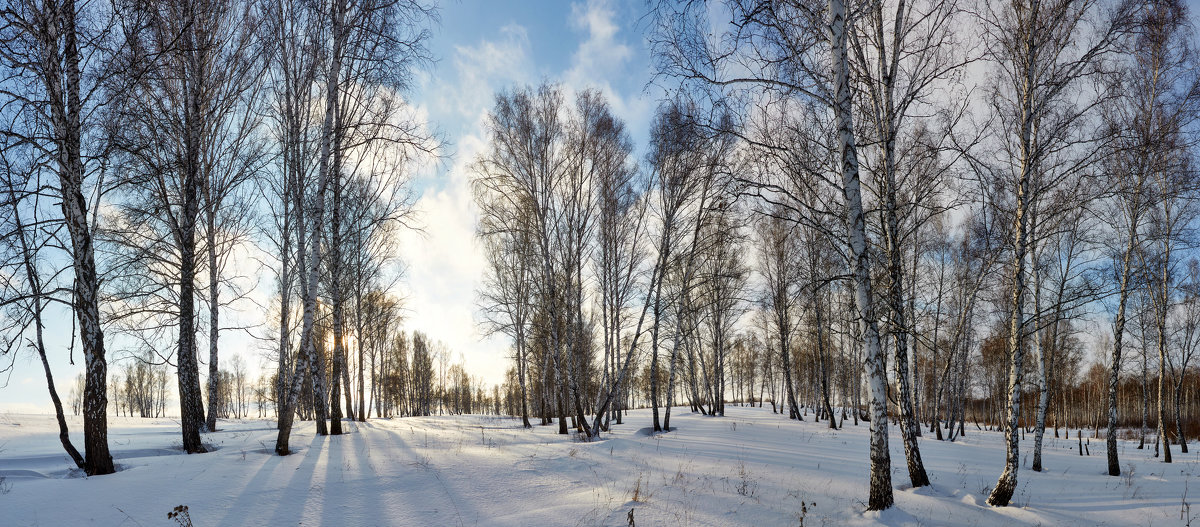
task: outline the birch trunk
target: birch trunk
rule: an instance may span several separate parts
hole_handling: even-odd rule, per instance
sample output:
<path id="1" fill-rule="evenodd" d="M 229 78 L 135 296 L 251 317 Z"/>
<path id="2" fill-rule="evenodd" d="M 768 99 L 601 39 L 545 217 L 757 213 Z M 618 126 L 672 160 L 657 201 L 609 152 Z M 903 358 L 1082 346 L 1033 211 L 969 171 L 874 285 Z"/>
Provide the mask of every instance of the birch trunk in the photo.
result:
<path id="1" fill-rule="evenodd" d="M 652 420 L 653 432 L 659 432 L 663 430 L 660 420 L 659 409 L 659 397 L 658 374 L 659 367 L 658 354 L 658 347 L 661 311 L 662 280 L 660 276 L 658 283 L 652 285 L 654 289 L 654 304 L 653 315 L 654 319 L 651 329 L 651 377 L 650 382 L 651 394 Z M 674 226 L 668 221 L 664 221 L 663 228 L 664 232 L 659 248 L 659 260 L 657 268 L 665 272 L 665 266 L 668 258 L 670 243 L 670 230 Z"/>
<path id="2" fill-rule="evenodd" d="M 344 26 L 344 5 L 339 1 L 333 3 L 332 24 L 333 45 L 326 83 L 325 115 L 320 138 L 321 146 L 318 188 L 314 197 L 310 202 L 308 215 L 312 222 L 309 244 L 303 305 L 303 320 L 301 338 L 302 353 L 296 361 L 284 407 L 279 416 L 279 432 L 275 449 L 276 455 L 290 455 L 289 440 L 299 395 L 307 372 L 312 374 L 314 395 L 317 399 L 317 433 L 322 436 L 327 434 L 324 412 L 324 390 L 322 385 L 317 354 L 312 336 L 315 317 L 321 254 L 320 235 L 324 214 L 324 198 L 329 185 L 331 165 L 330 158 L 334 119 L 338 100 L 338 81 L 346 32 Z"/>
<path id="3" fill-rule="evenodd" d="M 1126 322 L 1126 307 L 1130 292 L 1130 270 L 1132 256 L 1137 246 L 1137 212 L 1133 212 L 1141 206 L 1135 205 L 1131 210 L 1132 214 L 1128 231 L 1125 250 L 1123 251 L 1117 309 L 1114 325 L 1114 342 L 1110 365 L 1107 399 L 1107 412 L 1106 445 L 1108 472 L 1109 476 L 1119 476 L 1121 472 L 1117 451 L 1116 424 L 1117 415 L 1116 410 L 1120 368 Z M 1140 192 L 1140 176 L 1135 192 Z"/>
<path id="4" fill-rule="evenodd" d="M 1032 270 L 1033 292 L 1034 297 L 1033 306 L 1035 328 L 1033 334 L 1033 357 L 1038 361 L 1037 384 L 1039 396 L 1036 411 L 1034 451 L 1031 469 L 1036 472 L 1042 472 L 1042 448 L 1046 414 L 1049 398 L 1047 379 L 1049 363 L 1043 342 L 1044 332 L 1039 320 L 1041 305 L 1041 295 L 1040 266 L 1037 259 L 1036 240 L 1032 240 L 1030 252 L 1033 256 Z M 1030 222 L 1036 224 L 1036 220 Z"/>
<path id="5" fill-rule="evenodd" d="M 207 245 L 209 302 L 209 348 L 208 409 L 205 426 L 206 431 L 216 431 L 216 411 L 219 401 L 217 395 L 219 391 L 218 345 L 219 329 L 219 298 L 217 264 L 216 229 L 216 205 L 210 196 L 206 213 L 207 227 L 206 237 Z"/>
<path id="6" fill-rule="evenodd" d="M 877 102 L 875 110 L 878 132 L 882 140 L 882 159 L 884 212 L 884 252 L 888 275 L 886 298 L 891 317 L 891 333 L 894 344 L 894 361 L 898 393 L 899 419 L 909 477 L 913 487 L 928 486 L 930 482 L 922 461 L 917 440 L 920 430 L 914 410 L 913 377 L 915 370 L 909 364 L 908 334 L 904 289 L 903 251 L 900 246 L 900 232 L 897 208 L 896 168 L 895 155 L 898 115 L 892 100 L 902 27 L 905 16 L 905 0 L 898 2 L 895 22 L 896 26 L 892 54 L 889 58 L 883 35 L 883 10 L 881 1 L 873 2 L 874 18 L 876 22 L 876 42 L 880 55 L 877 65 L 881 88 L 875 98 Z"/>
<path id="7" fill-rule="evenodd" d="M 1035 452 L 1033 466 L 1035 471 L 1040 471 L 1042 467 L 1041 459 L 1042 441 L 1045 432 L 1049 401 L 1053 396 L 1048 380 L 1053 377 L 1054 360 L 1048 357 L 1046 353 L 1046 347 L 1042 345 L 1040 353 L 1041 368 L 1039 384 L 1042 391 L 1039 397 L 1039 402 L 1037 422 L 1037 434 L 1035 438 Z M 1063 320 L 1064 312 L 1063 308 L 1067 292 L 1067 277 L 1073 265 L 1074 254 L 1068 254 L 1063 269 L 1056 293 L 1053 312 L 1049 325 L 1051 329 L 1048 341 L 1051 348 L 1057 351 L 1062 349 L 1060 342 L 1061 321 Z M 1062 417 L 1057 415 L 1054 428 L 1056 439 L 1058 436 L 1058 422 Z"/>
<path id="8" fill-rule="evenodd" d="M 824 322 L 823 318 L 824 302 L 819 292 L 815 302 L 815 308 L 817 332 L 818 352 L 820 382 L 821 386 L 822 403 L 828 419 L 828 427 L 831 429 L 837 429 L 837 421 L 834 415 L 830 399 L 830 387 L 829 383 L 827 349 L 824 331 Z"/>
<path id="9" fill-rule="evenodd" d="M 355 317 L 357 336 L 356 342 L 358 359 L 358 411 L 356 416 L 358 421 L 365 422 L 367 418 L 366 411 L 369 407 L 366 403 L 364 396 L 364 378 L 365 354 L 363 346 L 363 342 L 365 334 L 362 316 L 362 307 L 361 294 L 362 286 L 356 289 L 355 300 Z"/>
<path id="10" fill-rule="evenodd" d="M 838 146 L 848 229 L 847 237 L 855 286 L 855 298 L 859 311 L 866 355 L 865 368 L 870 387 L 872 417 L 870 446 L 871 472 L 868 510 L 881 510 L 890 508 L 894 502 L 891 485 L 891 467 L 887 436 L 886 361 L 880 341 L 873 306 L 869 255 L 866 244 L 866 228 L 861 195 L 857 150 L 853 126 L 853 111 L 849 81 L 849 66 L 846 47 L 847 8 L 844 0 L 830 0 L 830 37 L 834 83 L 834 110 L 838 133 Z"/>
<path id="11" fill-rule="evenodd" d="M 337 140 L 330 151 L 331 158 L 329 172 L 332 195 L 330 214 L 330 247 L 328 252 L 329 294 L 331 298 L 333 342 L 332 359 L 332 377 L 330 411 L 330 434 L 340 436 L 343 432 L 341 422 L 343 415 L 339 400 L 345 387 L 347 413 L 352 416 L 352 410 L 348 382 L 344 382 L 348 374 L 346 370 L 344 337 L 345 325 L 342 273 L 342 213 L 341 206 L 342 188 Z M 335 116 L 334 128 L 340 128 Z M 334 135 L 341 135 L 335 130 Z"/>
<path id="12" fill-rule="evenodd" d="M 1008 403 L 1005 410 L 1004 427 L 1006 450 L 1006 461 L 1005 468 L 986 502 L 993 506 L 1008 506 L 1016 487 L 1018 470 L 1020 466 L 1018 421 L 1020 410 L 1021 380 L 1025 349 L 1024 345 L 1025 269 L 1029 244 L 1028 237 L 1030 228 L 1028 218 L 1031 203 L 1030 182 L 1034 168 L 1033 145 L 1036 126 L 1033 101 L 1035 85 L 1035 71 L 1034 67 L 1037 50 L 1032 29 L 1027 29 L 1025 45 L 1026 60 L 1021 92 L 1020 169 L 1015 191 L 1016 207 L 1013 224 L 1013 235 L 1012 288 L 1009 307 L 1010 311 L 1008 351 L 1010 359 L 1008 385 Z M 1034 0 L 1029 20 L 1037 20 L 1039 1 Z"/>
<path id="13" fill-rule="evenodd" d="M 1172 463 L 1172 458 L 1169 438 L 1167 434 L 1168 428 L 1168 417 L 1166 399 L 1167 367 L 1167 318 L 1170 306 L 1170 286 L 1171 282 L 1170 263 L 1172 247 L 1171 233 L 1173 229 L 1172 220 L 1172 212 L 1170 203 L 1164 203 L 1164 222 L 1166 232 L 1163 236 L 1162 243 L 1162 260 L 1160 272 L 1156 319 L 1157 345 L 1159 358 L 1157 391 L 1158 431 L 1165 463 Z"/>
<path id="14" fill-rule="evenodd" d="M 60 4 L 47 2 L 43 16 L 52 18 L 41 41 L 41 74 L 49 102 L 59 184 L 62 199 L 60 205 L 71 242 L 72 267 L 74 272 L 73 308 L 80 331 L 80 339 L 85 358 L 85 383 L 83 401 L 85 471 L 89 475 L 101 475 L 115 472 L 107 441 L 107 364 L 99 310 L 99 282 L 96 269 L 94 242 L 87 218 L 88 206 L 83 194 L 84 166 L 82 156 L 82 104 L 80 90 L 81 69 L 76 24 L 77 13 L 74 0 L 65 0 Z"/>
<path id="15" fill-rule="evenodd" d="M 180 216 L 175 226 L 175 234 L 180 253 L 178 311 L 178 340 L 177 363 L 183 449 L 189 453 L 205 452 L 199 434 L 204 425 L 204 410 L 200 390 L 195 321 L 196 226 L 199 215 L 199 198 L 203 175 L 200 163 L 203 119 L 207 109 L 202 94 L 204 87 L 199 74 L 207 60 L 195 18 L 202 15 L 189 11 L 192 20 L 184 31 L 182 46 L 184 50 L 194 50 L 184 55 L 185 70 L 196 74 L 196 80 L 183 83 L 186 105 L 184 117 L 185 131 Z"/>

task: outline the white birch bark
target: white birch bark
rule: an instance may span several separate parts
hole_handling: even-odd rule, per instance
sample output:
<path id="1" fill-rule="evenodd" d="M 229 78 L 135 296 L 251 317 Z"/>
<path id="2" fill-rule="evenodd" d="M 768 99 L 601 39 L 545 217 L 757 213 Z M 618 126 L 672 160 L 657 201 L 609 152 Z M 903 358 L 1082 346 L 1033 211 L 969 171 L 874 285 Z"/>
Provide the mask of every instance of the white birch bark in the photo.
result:
<path id="1" fill-rule="evenodd" d="M 859 312 L 865 351 L 865 373 L 869 383 L 871 415 L 871 437 L 870 442 L 871 476 L 868 510 L 880 510 L 890 508 L 893 504 L 890 455 L 887 434 L 886 363 L 879 336 L 873 304 L 870 261 L 866 240 L 866 228 L 862 202 L 856 142 L 853 125 L 853 110 L 849 82 L 849 65 L 846 47 L 847 8 L 844 0 L 829 0 L 830 15 L 829 36 L 831 47 L 834 87 L 834 107 L 848 229 L 847 235 L 855 290 L 855 299 Z"/>
<path id="2" fill-rule="evenodd" d="M 290 455 L 289 439 L 297 403 L 306 374 L 313 374 L 314 395 L 317 399 L 317 433 L 322 436 L 327 434 L 325 417 L 321 409 L 326 404 L 324 390 L 317 371 L 320 366 L 313 336 L 321 258 L 320 234 L 323 226 L 326 193 L 330 182 L 331 158 L 335 115 L 338 105 L 338 83 L 346 34 L 344 26 L 345 5 L 340 0 L 333 2 L 332 23 L 332 49 L 326 81 L 325 115 L 320 138 L 320 164 L 318 185 L 314 198 L 310 200 L 308 216 L 311 221 L 306 271 L 307 276 L 303 298 L 303 321 L 301 337 L 301 355 L 296 361 L 284 407 L 279 414 L 279 431 L 275 451 L 279 455 Z"/>

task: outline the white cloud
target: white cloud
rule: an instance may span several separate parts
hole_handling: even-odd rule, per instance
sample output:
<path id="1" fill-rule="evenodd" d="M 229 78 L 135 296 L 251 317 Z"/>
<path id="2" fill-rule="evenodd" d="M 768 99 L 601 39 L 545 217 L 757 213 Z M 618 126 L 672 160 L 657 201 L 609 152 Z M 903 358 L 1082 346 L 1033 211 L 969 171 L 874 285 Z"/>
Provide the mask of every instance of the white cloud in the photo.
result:
<path id="1" fill-rule="evenodd" d="M 508 343 L 499 337 L 484 338 L 477 323 L 475 295 L 487 263 L 474 235 L 478 215 L 470 188 L 471 165 L 486 148 L 486 114 L 493 104 L 495 92 L 515 84 L 532 82 L 537 73 L 531 58 L 529 36 L 522 26 L 510 25 L 501 28 L 499 40 L 483 40 L 472 46 L 455 46 L 452 73 L 431 84 L 425 91 L 431 114 L 460 123 L 456 130 L 451 123 L 438 123 L 450 134 L 452 159 L 445 170 L 422 181 L 424 190 L 416 204 L 424 233 L 407 231 L 402 234 L 401 258 L 407 263 L 407 328 L 423 331 L 431 338 L 446 343 L 453 355 L 452 360 L 465 359 L 468 370 L 490 384 L 503 382 L 504 371 L 510 366 L 507 356 Z"/>
<path id="2" fill-rule="evenodd" d="M 610 79 L 623 79 L 630 75 L 649 74 L 638 69 L 644 66 L 634 63 L 635 49 L 627 43 L 620 31 L 621 27 L 617 22 L 619 15 L 610 0 L 589 0 L 584 4 L 572 3 L 570 26 L 583 34 L 583 38 L 573 56 L 571 66 L 563 75 L 564 88 L 570 93 L 587 88 L 599 89 L 606 96 L 614 114 L 624 120 L 636 139 L 648 128 L 653 111 L 653 99 L 641 91 L 639 85 L 633 93 L 622 93 L 611 85 Z"/>
<path id="3" fill-rule="evenodd" d="M 455 46 L 453 61 L 455 75 L 445 77 L 426 91 L 427 103 L 434 107 L 442 116 L 460 119 L 474 125 L 484 111 L 491 107 L 496 89 L 516 83 L 529 83 L 534 76 L 535 68 L 531 58 L 529 37 L 525 28 L 517 25 L 510 25 L 500 28 L 500 40 L 483 40 L 472 46 Z M 465 131 L 455 129 L 455 133 Z"/>
<path id="4" fill-rule="evenodd" d="M 475 226 L 478 215 L 470 190 L 470 165 L 486 145 L 477 135 L 468 135 L 460 138 L 456 158 L 445 176 L 445 185 L 440 189 L 429 187 L 417 203 L 425 233 L 407 232 L 403 235 L 402 256 L 408 264 L 408 328 L 421 330 L 434 339 L 444 341 L 457 359 L 460 352 L 467 361 L 468 370 L 482 377 L 487 384 L 501 383 L 508 362 L 504 355 L 508 344 L 498 338 L 484 339 L 476 323 L 475 310 L 476 291 L 486 263 L 475 236 Z"/>
<path id="5" fill-rule="evenodd" d="M 527 31 L 521 26 L 511 25 L 501 28 L 499 38 L 453 48 L 452 70 L 431 78 L 423 96 L 432 118 L 446 120 L 438 124 L 453 142 L 447 168 L 421 180 L 423 192 L 417 203 L 425 233 L 403 233 L 402 257 L 409 268 L 406 280 L 409 318 L 405 324 L 447 344 L 456 361 L 461 353 L 469 370 L 489 384 L 502 382 L 505 371 L 512 365 L 508 355 L 509 341 L 499 336 L 483 338 L 478 323 L 476 294 L 487 263 L 474 235 L 478 214 L 470 188 L 472 162 L 487 149 L 486 117 L 494 102 L 495 92 L 515 86 L 539 82 L 542 74 L 532 60 L 532 45 Z M 548 79 L 560 81 L 568 98 L 588 87 L 604 92 L 615 114 L 625 120 L 633 131 L 646 129 L 652 112 L 652 100 L 640 92 L 621 94 L 606 80 L 628 74 L 636 52 L 622 37 L 617 10 L 606 0 L 590 0 L 583 4 L 572 4 L 567 24 L 579 34 L 579 42 L 569 62 L 560 71 L 547 73 Z"/>
<path id="6" fill-rule="evenodd" d="M 620 27 L 614 22 L 617 13 L 608 0 L 588 0 L 586 4 L 572 4 L 570 26 L 588 35 L 574 54 L 572 67 L 565 76 L 568 83 L 582 85 L 594 85 L 607 84 L 606 79 L 622 74 L 633 55 L 633 50 L 616 36 Z"/>

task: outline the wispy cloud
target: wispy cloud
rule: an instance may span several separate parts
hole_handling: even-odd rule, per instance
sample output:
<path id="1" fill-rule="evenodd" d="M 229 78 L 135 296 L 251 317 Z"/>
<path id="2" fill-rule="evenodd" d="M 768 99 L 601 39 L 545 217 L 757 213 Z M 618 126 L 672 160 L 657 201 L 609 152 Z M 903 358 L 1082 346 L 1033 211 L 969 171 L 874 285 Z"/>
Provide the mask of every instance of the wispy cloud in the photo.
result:
<path id="1" fill-rule="evenodd" d="M 616 12 L 614 7 L 608 0 L 589 0 L 583 4 L 578 3 L 572 4 L 570 22 L 572 27 L 586 35 L 573 56 L 573 64 L 564 77 L 569 84 L 586 85 L 607 84 L 607 80 L 624 72 L 633 54 L 633 49 L 617 35 L 620 28 L 615 22 Z"/>
<path id="2" fill-rule="evenodd" d="M 405 232 L 402 236 L 402 257 L 407 265 L 407 328 L 426 332 L 431 338 L 445 342 L 457 359 L 460 353 L 466 360 L 468 369 L 488 383 L 501 383 L 508 364 L 506 352 L 508 343 L 498 337 L 485 338 L 476 322 L 476 295 L 486 262 L 474 234 L 478 215 L 471 191 L 472 164 L 486 149 L 486 117 L 497 91 L 518 83 L 530 83 L 536 74 L 530 51 L 530 42 L 525 27 L 509 25 L 500 29 L 500 38 L 454 47 L 453 71 L 429 85 L 426 91 L 431 114 L 449 121 L 437 124 L 449 135 L 451 159 L 446 169 L 424 185 L 424 191 L 416 204 L 423 232 Z"/>
<path id="3" fill-rule="evenodd" d="M 610 104 L 615 115 L 623 119 L 637 138 L 648 128 L 653 108 L 652 97 L 643 92 L 641 85 L 636 82 L 621 86 L 612 86 L 611 79 L 640 78 L 646 65 L 637 61 L 637 37 L 631 35 L 630 27 L 617 23 L 623 18 L 611 0 L 589 0 L 584 3 L 572 3 L 569 25 L 582 35 L 582 39 L 572 57 L 572 63 L 562 76 L 563 85 L 569 92 L 589 88 L 597 89 L 604 93 Z M 626 13 L 625 19 L 633 18 Z"/>

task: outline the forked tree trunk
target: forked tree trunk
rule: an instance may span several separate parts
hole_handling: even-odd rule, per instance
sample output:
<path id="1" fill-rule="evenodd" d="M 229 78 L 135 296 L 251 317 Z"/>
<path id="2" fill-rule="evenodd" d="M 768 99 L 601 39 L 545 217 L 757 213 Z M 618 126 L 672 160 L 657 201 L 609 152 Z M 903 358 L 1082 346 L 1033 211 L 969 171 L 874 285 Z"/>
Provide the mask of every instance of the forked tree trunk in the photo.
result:
<path id="1" fill-rule="evenodd" d="M 71 242 L 72 267 L 74 272 L 73 305 L 80 332 L 80 339 L 85 358 L 85 383 L 83 401 L 85 472 L 89 475 L 112 474 L 115 470 L 107 441 L 107 366 L 103 333 L 99 312 L 99 289 L 93 236 L 87 219 L 88 207 L 83 194 L 84 167 L 82 157 L 82 106 L 80 88 L 81 71 L 76 24 L 77 13 L 74 0 L 65 0 L 59 5 L 47 1 L 43 15 L 52 19 L 41 39 L 41 74 L 49 103 L 61 197 L 60 205 Z M 60 36 L 63 48 L 59 49 Z"/>

